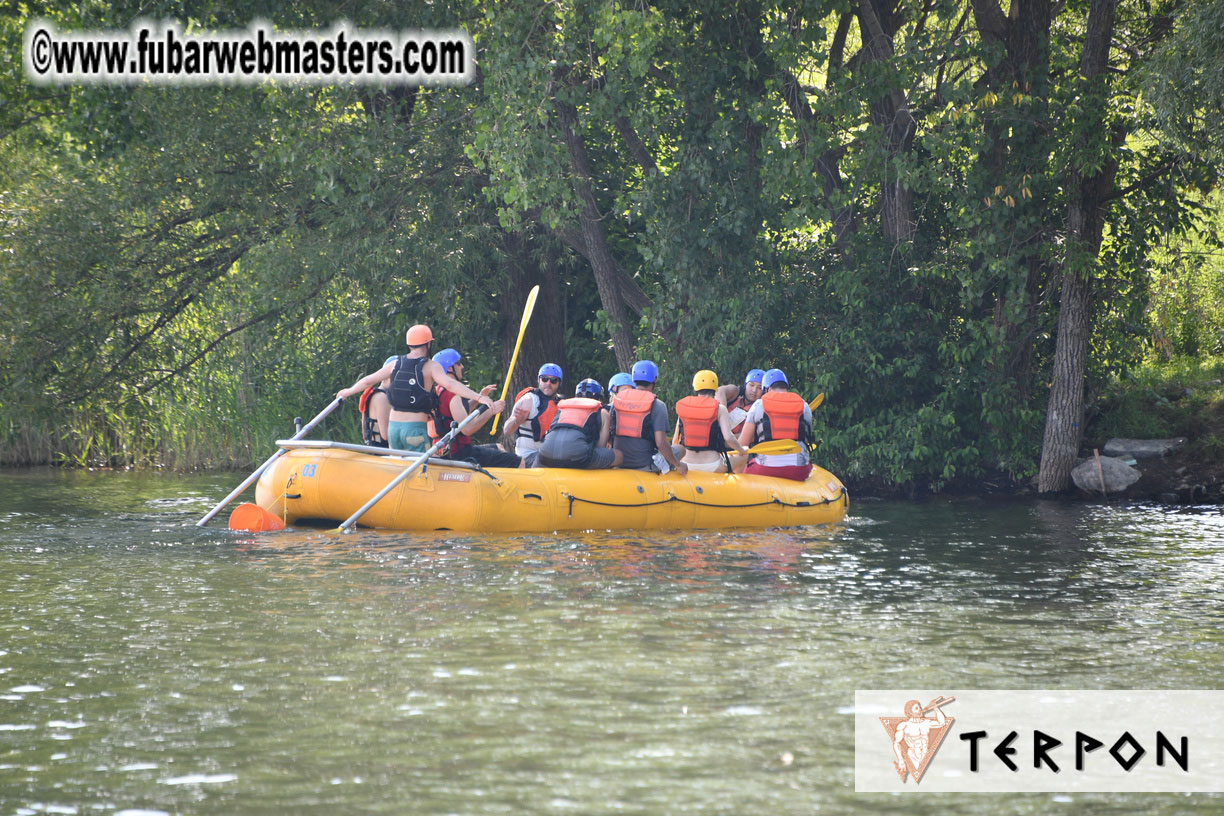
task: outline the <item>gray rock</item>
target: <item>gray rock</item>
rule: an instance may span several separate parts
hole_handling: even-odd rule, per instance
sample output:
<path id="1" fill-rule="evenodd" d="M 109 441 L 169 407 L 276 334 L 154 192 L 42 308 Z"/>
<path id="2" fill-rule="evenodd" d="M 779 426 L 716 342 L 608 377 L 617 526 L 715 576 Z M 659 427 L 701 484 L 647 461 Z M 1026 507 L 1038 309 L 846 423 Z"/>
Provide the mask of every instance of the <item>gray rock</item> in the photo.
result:
<path id="1" fill-rule="evenodd" d="M 1140 440 L 1130 439 L 1109 439 L 1102 450 L 1103 456 L 1116 457 L 1133 457 L 1137 459 L 1141 458 L 1162 457 L 1181 449 L 1188 441 L 1184 438 Z"/>
<path id="2" fill-rule="evenodd" d="M 1118 459 L 1106 456 L 1100 456 L 1100 470 L 1098 471 L 1096 458 L 1092 458 L 1075 467 L 1071 473 L 1072 480 L 1079 489 L 1091 493 L 1102 493 L 1102 479 L 1105 493 L 1115 493 L 1123 491 L 1140 478 L 1140 472 Z"/>

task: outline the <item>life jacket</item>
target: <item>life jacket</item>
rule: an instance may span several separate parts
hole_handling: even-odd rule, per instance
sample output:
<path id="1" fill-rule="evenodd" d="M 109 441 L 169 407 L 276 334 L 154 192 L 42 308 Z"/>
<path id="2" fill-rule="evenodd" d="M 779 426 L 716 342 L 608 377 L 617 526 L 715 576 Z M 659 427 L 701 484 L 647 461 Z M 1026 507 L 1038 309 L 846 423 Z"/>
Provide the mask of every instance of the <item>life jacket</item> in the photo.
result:
<path id="1" fill-rule="evenodd" d="M 537 397 L 539 405 L 543 407 L 536 411 L 535 415 L 531 417 L 517 428 L 516 436 L 530 439 L 541 442 L 551 426 L 558 409 L 559 396 L 547 397 L 538 387 L 528 387 L 520 391 L 515 398 L 515 404 L 528 393 L 532 393 Z"/>
<path id="2" fill-rule="evenodd" d="M 624 388 L 612 400 L 612 425 L 615 437 L 641 438 L 653 441 L 654 431 L 651 420 L 651 410 L 656 399 L 654 394 L 646 390 Z"/>
<path id="3" fill-rule="evenodd" d="M 451 402 L 455 395 L 439 385 L 434 387 L 437 398 L 437 406 L 431 413 L 431 417 L 427 424 L 427 428 L 432 441 L 436 443 L 441 437 L 450 432 L 455 419 L 451 410 Z M 445 450 L 441 452 L 443 456 L 457 456 L 471 444 L 471 438 L 461 431 L 453 437 Z M 463 402 L 465 408 L 469 407 L 466 398 Z"/>
<path id="4" fill-rule="evenodd" d="M 390 379 L 390 385 L 387 393 L 393 409 L 397 411 L 407 412 L 430 413 L 436 404 L 436 395 L 426 390 L 424 386 L 423 366 L 428 361 L 428 357 L 412 358 L 402 355 L 397 361 Z"/>
<path id="5" fill-rule="evenodd" d="M 597 400 L 589 398 L 570 398 L 559 402 L 557 406 L 558 410 L 550 428 L 554 429 L 563 427 L 572 428 L 582 431 L 587 439 L 592 442 L 597 442 L 602 428 L 602 404 Z"/>
<path id="6" fill-rule="evenodd" d="M 694 451 L 703 450 L 724 451 L 725 446 L 719 422 L 718 403 L 713 397 L 689 396 L 680 400 L 675 404 L 680 428 L 680 443 L 689 449 Z"/>
<path id="7" fill-rule="evenodd" d="M 745 400 L 742 394 L 728 406 L 728 411 L 734 423 L 737 411 L 740 417 L 739 423 L 733 425 L 732 430 L 733 435 L 738 436 L 742 429 L 745 421 L 746 416 L 751 407 Z"/>
<path id="8" fill-rule="evenodd" d="M 358 405 L 362 420 L 362 438 L 365 445 L 385 448 L 389 446 L 388 441 L 382 437 L 376 420 L 369 411 L 369 404 L 374 395 L 378 393 L 386 393 L 385 389 L 375 386 L 371 386 L 364 391 L 359 399 Z"/>
<path id="9" fill-rule="evenodd" d="M 786 391 L 768 391 L 761 399 L 763 406 L 763 418 L 757 430 L 757 441 L 766 441 L 784 439 L 792 439 L 804 444 L 810 436 L 810 423 L 803 418 L 806 403 L 797 393 Z"/>

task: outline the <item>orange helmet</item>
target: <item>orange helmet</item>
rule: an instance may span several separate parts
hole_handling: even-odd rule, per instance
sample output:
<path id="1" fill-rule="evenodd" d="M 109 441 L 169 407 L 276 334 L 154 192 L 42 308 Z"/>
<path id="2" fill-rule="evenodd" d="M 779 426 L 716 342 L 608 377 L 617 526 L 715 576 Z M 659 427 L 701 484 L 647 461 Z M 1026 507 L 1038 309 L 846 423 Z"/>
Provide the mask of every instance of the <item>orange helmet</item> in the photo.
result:
<path id="1" fill-rule="evenodd" d="M 409 328 L 406 334 L 406 342 L 408 346 L 423 346 L 433 341 L 433 337 L 432 332 L 428 326 L 419 324 Z"/>

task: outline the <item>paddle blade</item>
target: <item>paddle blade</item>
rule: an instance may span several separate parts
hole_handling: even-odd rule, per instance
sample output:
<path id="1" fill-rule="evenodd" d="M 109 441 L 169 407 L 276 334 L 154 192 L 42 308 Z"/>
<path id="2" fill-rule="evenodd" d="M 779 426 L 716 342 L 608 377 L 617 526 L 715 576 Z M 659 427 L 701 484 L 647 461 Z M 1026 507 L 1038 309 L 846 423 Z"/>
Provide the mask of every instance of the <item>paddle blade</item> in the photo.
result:
<path id="1" fill-rule="evenodd" d="M 254 532 L 276 531 L 284 529 L 285 525 L 281 518 L 275 515 L 253 503 L 243 503 L 234 509 L 230 515 L 228 524 L 229 529 L 237 531 Z"/>
<path id="2" fill-rule="evenodd" d="M 518 335 L 501 394 L 500 399 L 504 400 L 508 392 L 520 347 L 531 317 L 539 291 L 539 285 L 535 285 L 531 290 L 526 301 Z M 499 422 L 501 416 L 499 413 L 493 420 L 490 432 L 492 436 L 496 436 Z"/>
<path id="3" fill-rule="evenodd" d="M 826 393 L 822 392 L 809 403 L 810 410 L 816 410 L 823 402 L 825 398 L 825 394 Z"/>
<path id="4" fill-rule="evenodd" d="M 775 440 L 759 443 L 749 448 L 748 453 L 755 455 L 782 455 L 786 454 L 797 453 L 801 451 L 799 443 L 794 440 L 781 439 L 783 440 Z"/>

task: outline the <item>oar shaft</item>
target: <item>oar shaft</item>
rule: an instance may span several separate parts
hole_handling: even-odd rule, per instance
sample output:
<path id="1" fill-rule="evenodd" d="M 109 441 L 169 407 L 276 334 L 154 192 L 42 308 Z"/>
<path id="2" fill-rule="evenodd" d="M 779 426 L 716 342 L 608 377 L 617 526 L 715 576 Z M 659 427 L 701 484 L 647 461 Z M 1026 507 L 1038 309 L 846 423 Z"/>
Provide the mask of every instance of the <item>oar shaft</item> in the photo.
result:
<path id="1" fill-rule="evenodd" d="M 196 523 L 196 527 L 202 527 L 214 518 L 220 511 L 260 477 L 267 468 L 287 451 L 283 448 L 279 449 L 266 460 L 232 492 Z M 343 398 L 337 398 L 305 426 L 300 429 L 291 439 L 297 440 L 305 436 L 329 414 L 343 402 Z"/>
<path id="2" fill-rule="evenodd" d="M 364 514 L 399 484 L 415 472 L 428 461 L 431 456 L 443 447 L 466 426 L 474 420 L 482 411 L 486 410 L 486 406 L 480 404 L 469 415 L 407 468 L 399 473 L 396 477 L 364 505 L 340 525 L 340 531 L 349 531 Z"/>

